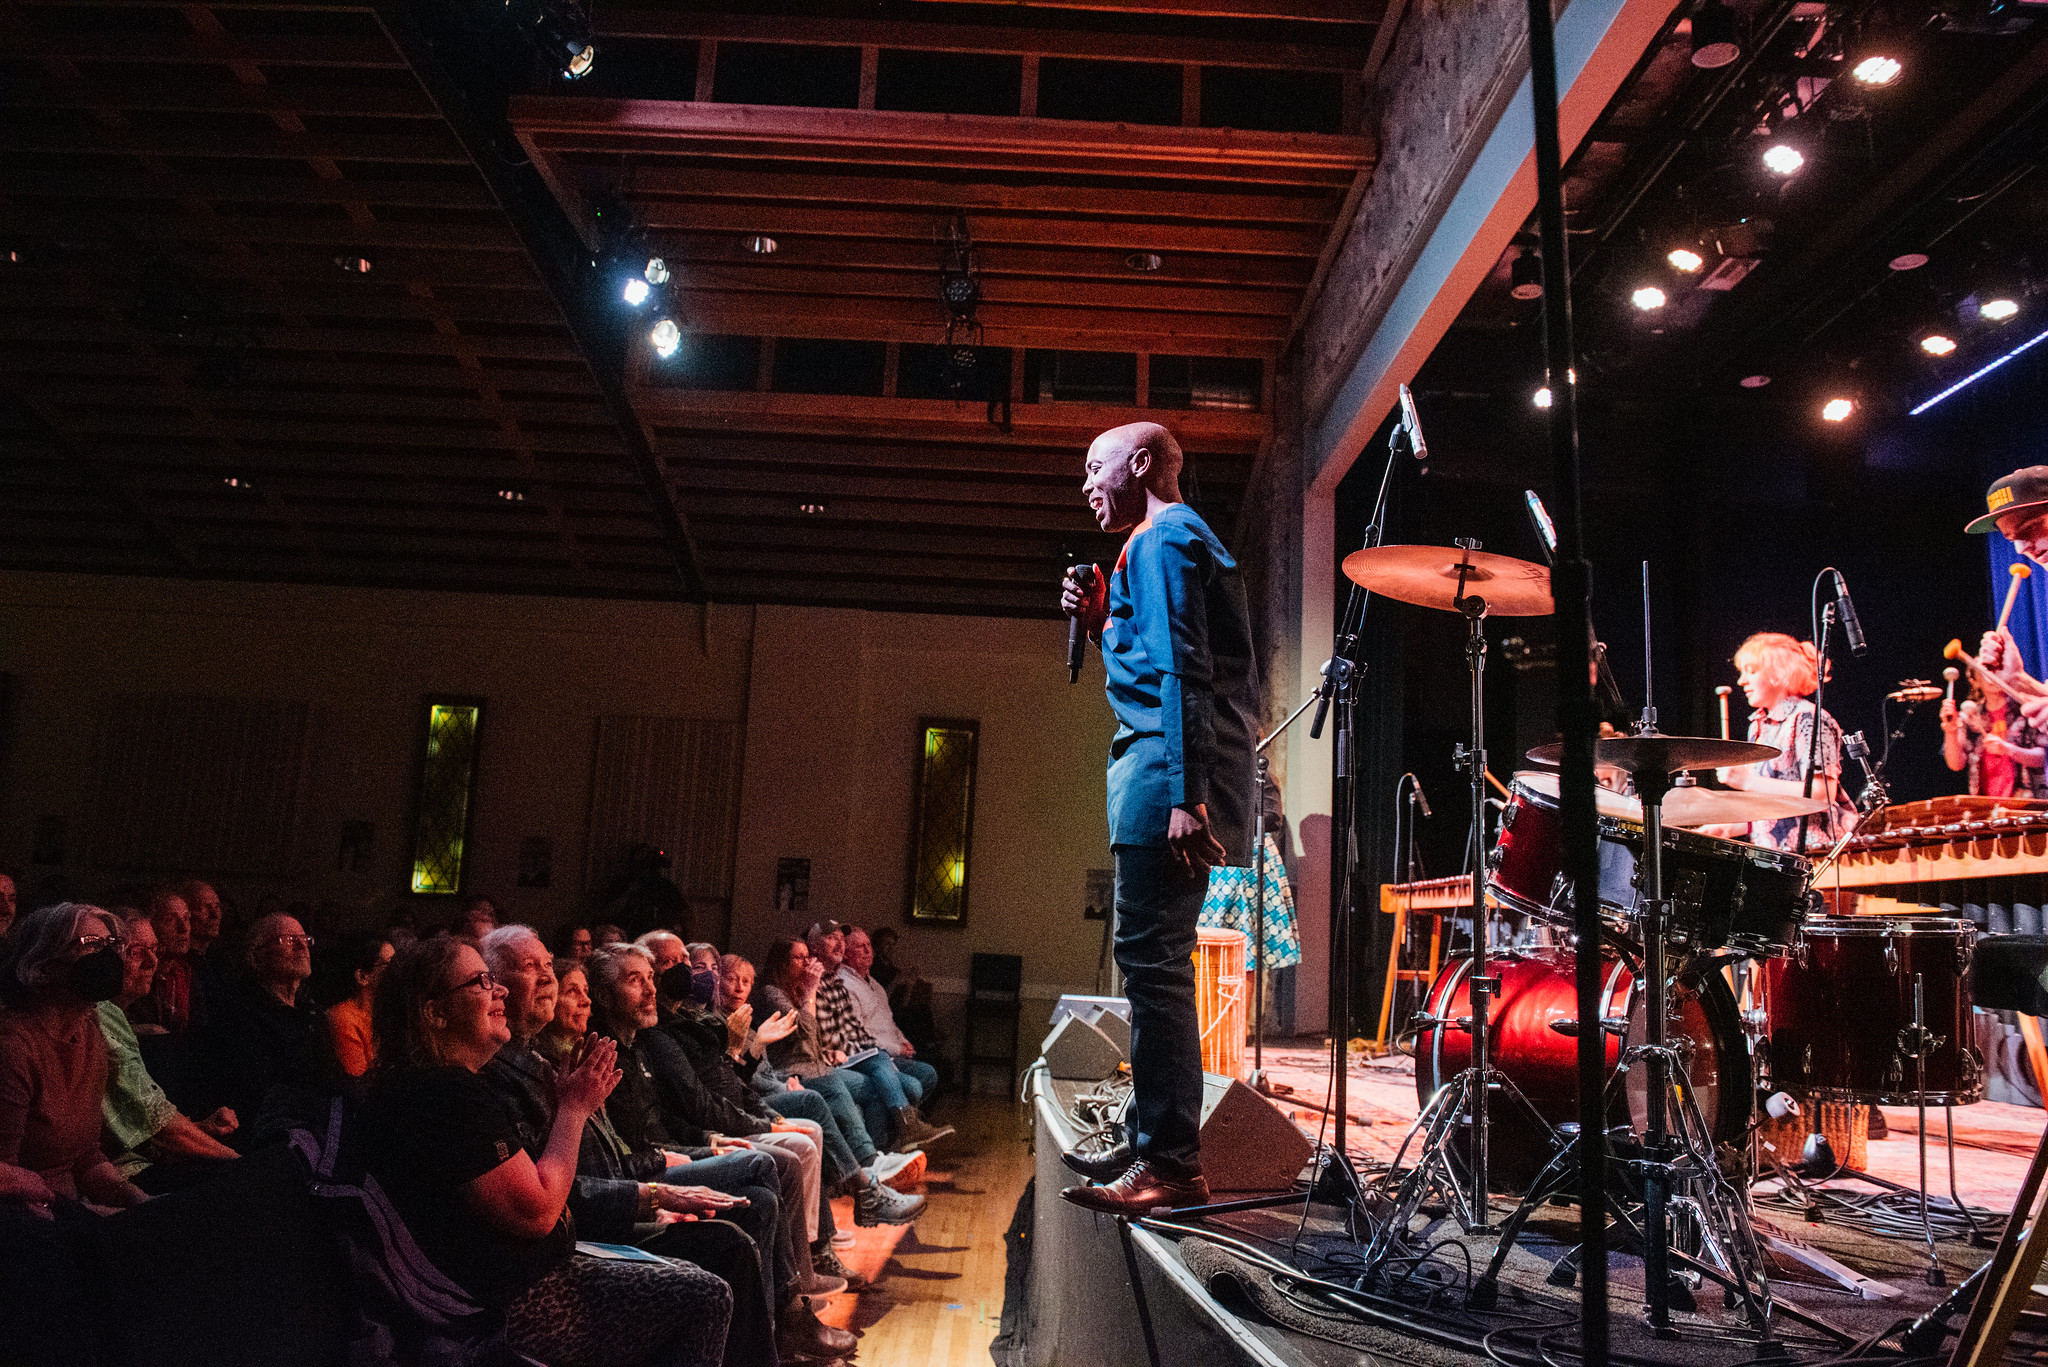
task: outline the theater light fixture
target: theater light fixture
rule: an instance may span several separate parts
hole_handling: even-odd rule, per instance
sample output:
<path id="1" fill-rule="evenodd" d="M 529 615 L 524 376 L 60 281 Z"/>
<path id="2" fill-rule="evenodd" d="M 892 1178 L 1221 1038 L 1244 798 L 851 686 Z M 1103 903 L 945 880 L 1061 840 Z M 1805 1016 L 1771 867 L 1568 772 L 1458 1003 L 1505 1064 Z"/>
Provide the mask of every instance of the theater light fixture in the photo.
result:
<path id="1" fill-rule="evenodd" d="M 1925 266 L 1930 259 L 1925 253 L 1915 252 L 1907 252 L 1895 257 L 1888 263 L 1891 270 L 1895 272 L 1902 272 L 1918 269 Z"/>
<path id="2" fill-rule="evenodd" d="M 1686 273 L 1698 272 L 1704 264 L 1704 258 L 1698 253 L 1688 248 L 1680 247 L 1669 252 L 1666 259 L 1673 268 Z"/>
<path id="3" fill-rule="evenodd" d="M 1731 8 L 1720 0 L 1706 0 L 1691 19 L 1692 63 L 1698 69 L 1711 70 L 1727 66 L 1739 58 L 1741 50 L 1737 35 L 1737 16 Z"/>
<path id="4" fill-rule="evenodd" d="M 749 254 L 768 255 L 776 253 L 780 245 L 773 237 L 762 235 L 753 235 L 742 239 L 742 246 Z"/>
<path id="5" fill-rule="evenodd" d="M 1668 300 L 1663 289 L 1650 285 L 1637 288 L 1631 295 L 1631 302 L 1640 310 L 1647 312 L 1664 307 Z"/>
<path id="6" fill-rule="evenodd" d="M 1850 399 L 1837 397 L 1826 401 L 1821 410 L 1821 417 L 1828 422 L 1838 423 L 1846 420 L 1854 410 L 1855 404 Z"/>
<path id="7" fill-rule="evenodd" d="M 1955 351 L 1957 346 L 1956 342 L 1947 336 L 1936 333 L 1923 337 L 1919 343 L 1920 348 L 1929 355 L 1938 357 L 1945 356 Z"/>
<path id="8" fill-rule="evenodd" d="M 374 267 L 374 263 L 368 256 L 350 253 L 336 256 L 334 260 L 336 267 L 345 273 L 363 275 L 370 273 Z"/>
<path id="9" fill-rule="evenodd" d="M 680 328 L 673 319 L 664 316 L 654 324 L 649 333 L 649 339 L 655 353 L 659 358 L 668 359 L 675 355 L 680 346 L 682 336 Z"/>
<path id="10" fill-rule="evenodd" d="M 2048 331 L 2043 331 L 1931 397 L 1909 411 L 1909 416 L 1918 416 L 2039 344 L 2048 338 Z"/>
<path id="11" fill-rule="evenodd" d="M 522 490 L 511 488 L 505 488 L 497 491 L 497 497 L 504 501 L 517 503 L 525 501 L 526 495 Z"/>
<path id="12" fill-rule="evenodd" d="M 1859 82 L 1868 86 L 1883 86 L 1893 83 L 1903 71 L 1902 64 L 1894 58 L 1883 55 L 1873 55 L 1863 59 L 1852 68 L 1852 76 Z"/>
<path id="13" fill-rule="evenodd" d="M 628 305 L 636 308 L 643 305 L 651 295 L 652 291 L 650 286 L 643 278 L 635 276 L 627 278 L 621 290 L 623 301 Z"/>
<path id="14" fill-rule="evenodd" d="M 1766 168 L 1774 173 L 1785 176 L 1789 176 L 1797 172 L 1804 164 L 1804 157 L 1798 150 L 1786 144 L 1773 144 L 1762 154 L 1762 161 Z"/>
<path id="15" fill-rule="evenodd" d="M 1544 291 L 1541 258 L 1535 252 L 1524 251 L 1511 263 L 1511 296 L 1518 300 L 1529 301 L 1541 298 Z"/>
<path id="16" fill-rule="evenodd" d="M 1551 407 L 1553 402 L 1552 390 L 1547 386 L 1537 388 L 1532 397 L 1533 405 L 1540 409 L 1547 409 Z"/>
<path id="17" fill-rule="evenodd" d="M 1983 301 L 1978 310 L 1985 319 L 1995 322 L 2003 322 L 2015 316 L 2019 310 L 2018 304 L 2011 297 L 1995 296 Z"/>
<path id="18" fill-rule="evenodd" d="M 1148 252 L 1134 252 L 1129 254 L 1122 260 L 1127 269 L 1140 272 L 1156 272 L 1163 266 L 1163 259 L 1159 254 Z"/>
<path id="19" fill-rule="evenodd" d="M 823 499 L 816 497 L 806 497 L 798 502 L 798 510 L 806 516 L 819 516 L 828 511 L 829 504 Z"/>
<path id="20" fill-rule="evenodd" d="M 583 5 L 574 0 L 539 0 L 532 26 L 534 42 L 551 62 L 559 63 L 559 70 L 566 79 L 575 80 L 587 75 L 594 65 L 596 52 L 591 42 L 591 24 Z"/>
<path id="21" fill-rule="evenodd" d="M 1752 374 L 1739 381 L 1741 387 L 1753 390 L 1763 388 L 1772 382 L 1770 376 L 1762 374 Z"/>

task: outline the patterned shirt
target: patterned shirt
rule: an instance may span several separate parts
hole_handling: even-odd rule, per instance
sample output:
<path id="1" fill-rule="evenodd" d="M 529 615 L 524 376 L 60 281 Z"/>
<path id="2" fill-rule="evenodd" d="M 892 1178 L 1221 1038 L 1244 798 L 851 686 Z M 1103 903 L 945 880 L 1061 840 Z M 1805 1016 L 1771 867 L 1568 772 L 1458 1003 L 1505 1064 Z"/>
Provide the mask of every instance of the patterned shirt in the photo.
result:
<path id="1" fill-rule="evenodd" d="M 1759 776 L 1802 783 L 1805 777 L 1807 756 L 1813 737 L 1814 703 L 1805 697 L 1786 697 L 1767 711 L 1753 711 L 1750 718 L 1749 740 L 1780 749 L 1780 755 L 1752 767 Z M 1825 852 L 1852 829 L 1858 817 L 1843 784 L 1837 781 L 1835 806 L 1808 817 L 1807 852 Z M 1840 779 L 1842 768 L 1842 729 L 1832 715 L 1823 713 L 1817 772 L 1820 777 Z M 1792 851 L 1798 838 L 1800 817 L 1750 823 L 1750 840 L 1761 847 Z"/>
<path id="2" fill-rule="evenodd" d="M 2032 749 L 2042 746 L 2042 734 L 2001 695 L 1979 704 L 1978 717 L 1984 728 L 1977 731 L 1966 725 L 1959 728 L 1959 739 L 1967 761 L 1968 793 L 1979 796 L 2037 798 L 2048 795 L 2044 768 L 2023 766 L 2008 757 L 1991 755 L 1982 747 L 1985 732 L 2000 735 L 2015 748 Z"/>
<path id="3" fill-rule="evenodd" d="M 825 1045 L 829 1049 L 838 1049 L 850 1056 L 864 1049 L 879 1047 L 863 1023 L 858 1009 L 844 981 L 836 972 L 822 979 L 814 995 L 813 1006 Z"/>

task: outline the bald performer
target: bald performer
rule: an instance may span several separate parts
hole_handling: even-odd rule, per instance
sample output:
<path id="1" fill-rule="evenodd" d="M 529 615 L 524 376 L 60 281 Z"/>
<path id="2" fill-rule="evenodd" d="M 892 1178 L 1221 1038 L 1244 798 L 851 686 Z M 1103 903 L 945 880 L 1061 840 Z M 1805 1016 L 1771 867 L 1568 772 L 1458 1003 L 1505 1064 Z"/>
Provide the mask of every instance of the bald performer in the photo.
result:
<path id="1" fill-rule="evenodd" d="M 1108 809 L 1115 870 L 1115 954 L 1130 1005 L 1134 1094 L 1128 1145 L 1104 1155 L 1068 1155 L 1069 1166 L 1102 1184 L 1070 1189 L 1066 1198 L 1092 1209 L 1127 1215 L 1207 1203 L 1198 1142 L 1202 1083 L 1193 963 L 1197 923 L 1211 865 L 1249 863 L 1257 718 L 1257 681 L 1245 591 L 1236 563 L 1201 517 L 1179 498 L 1182 451 L 1170 432 L 1155 423 L 1138 423 L 1104 432 L 1087 451 L 1083 494 L 1103 530 L 1130 533 L 1114 569 L 1106 578 L 1098 568 L 1085 588 L 1070 571 L 1061 604 L 1101 644 L 1109 701 L 1118 723 L 1109 754 Z"/>

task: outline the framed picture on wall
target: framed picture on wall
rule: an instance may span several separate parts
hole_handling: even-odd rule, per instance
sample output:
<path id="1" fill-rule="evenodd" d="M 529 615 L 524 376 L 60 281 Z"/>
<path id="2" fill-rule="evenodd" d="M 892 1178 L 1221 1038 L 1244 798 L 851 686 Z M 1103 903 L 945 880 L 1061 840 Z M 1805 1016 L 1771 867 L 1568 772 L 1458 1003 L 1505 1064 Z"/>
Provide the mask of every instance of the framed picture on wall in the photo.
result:
<path id="1" fill-rule="evenodd" d="M 794 857 L 778 858 L 774 902 L 776 909 L 784 911 L 805 911 L 809 909 L 809 893 L 811 873 L 811 862 L 808 858 Z"/>

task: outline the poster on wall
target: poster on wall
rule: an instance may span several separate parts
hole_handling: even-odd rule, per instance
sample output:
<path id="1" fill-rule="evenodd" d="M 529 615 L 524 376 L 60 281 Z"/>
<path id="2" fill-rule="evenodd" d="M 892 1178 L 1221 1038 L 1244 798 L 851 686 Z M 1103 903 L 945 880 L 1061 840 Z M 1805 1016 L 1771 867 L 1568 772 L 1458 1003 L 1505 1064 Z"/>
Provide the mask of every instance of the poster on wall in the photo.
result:
<path id="1" fill-rule="evenodd" d="M 807 911 L 809 907 L 809 894 L 811 874 L 811 862 L 808 858 L 782 857 L 777 862 L 775 905 L 781 911 Z"/>
<path id="2" fill-rule="evenodd" d="M 1084 893 L 1084 919 L 1092 921 L 1107 920 L 1110 915 L 1113 902 L 1114 884 L 1114 871 L 1110 869 L 1091 869 L 1086 871 Z"/>

